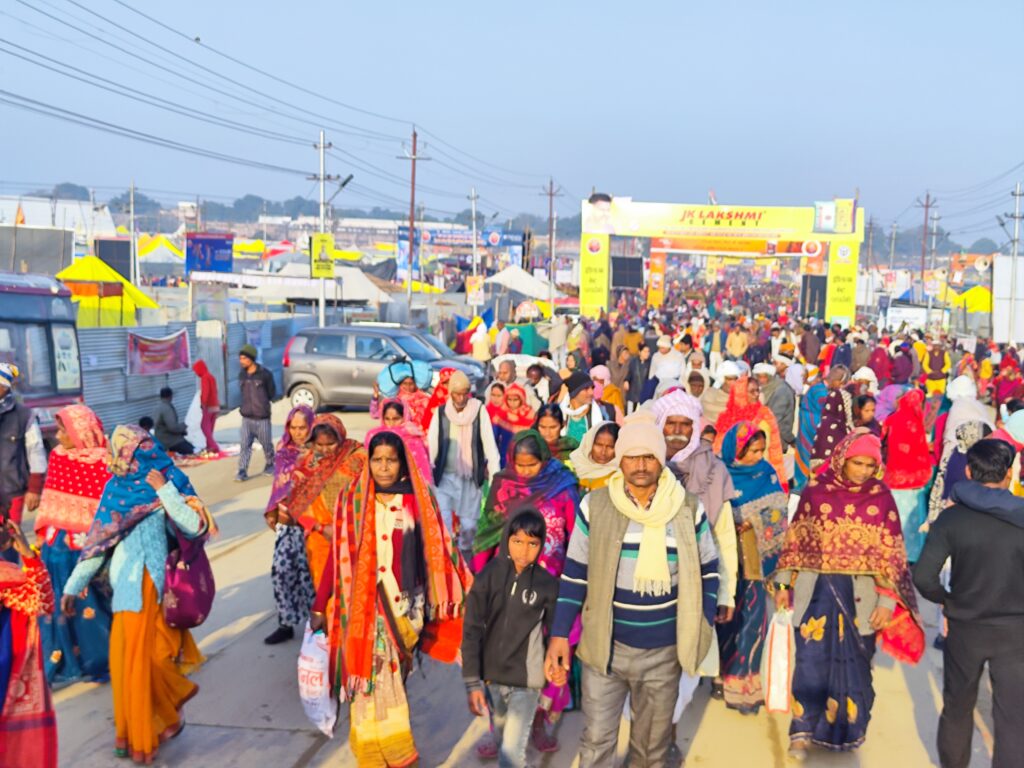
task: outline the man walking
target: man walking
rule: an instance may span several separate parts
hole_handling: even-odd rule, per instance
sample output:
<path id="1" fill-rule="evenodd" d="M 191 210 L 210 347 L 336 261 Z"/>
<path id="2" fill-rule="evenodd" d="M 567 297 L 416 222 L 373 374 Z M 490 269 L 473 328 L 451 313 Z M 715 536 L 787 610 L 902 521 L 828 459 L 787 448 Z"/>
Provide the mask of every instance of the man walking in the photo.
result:
<path id="1" fill-rule="evenodd" d="M 1024 627 L 1024 504 L 1008 490 L 1012 480 L 1015 451 L 1009 444 L 994 438 L 978 441 L 967 453 L 967 480 L 956 484 L 950 493 L 954 505 L 944 510 L 931 526 L 922 552 L 914 570 L 914 583 L 924 598 L 942 605 L 949 627 L 943 650 L 943 709 L 938 728 L 938 749 L 942 768 L 967 768 L 971 759 L 971 745 L 979 681 L 987 662 L 991 679 L 994 725 L 993 768 L 1007 768 L 1020 765 L 1024 751 L 1024 644 L 1020 643 Z M 944 589 L 939 575 L 947 558 L 951 559 L 951 590 Z"/>
<path id="2" fill-rule="evenodd" d="M 0 362 L 0 469 L 0 520 L 10 519 L 20 524 L 24 510 L 33 511 L 38 507 L 47 468 L 47 456 L 38 422 L 32 410 L 17 401 L 13 391 L 14 383 L 20 375 L 17 366 Z M 8 559 L 17 557 L 12 550 L 7 550 Z"/>
<path id="3" fill-rule="evenodd" d="M 665 765 L 670 746 L 672 717 L 682 670 L 693 676 L 710 646 L 718 580 L 715 547 L 704 515 L 697 521 L 694 505 L 665 465 L 665 441 L 650 414 L 636 414 L 625 422 L 615 447 L 620 470 L 613 474 L 607 487 L 591 492 L 582 501 L 570 540 L 545 666 L 545 674 L 553 684 L 565 684 L 569 658 L 568 636 L 577 617 L 582 614 L 582 633 L 577 653 L 582 663 L 582 708 L 585 722 L 579 755 L 581 768 L 613 765 L 619 721 L 628 694 L 631 710 L 629 764 L 635 768 Z"/>
<path id="4" fill-rule="evenodd" d="M 428 435 L 429 452 L 439 508 L 449 531 L 455 533 L 455 521 L 459 522 L 457 544 L 464 553 L 471 549 L 481 508 L 482 486 L 500 470 L 500 459 L 488 413 L 480 401 L 471 397 L 469 379 L 462 371 L 455 371 L 448 382 L 449 400 L 439 407 L 431 420 Z"/>
<path id="5" fill-rule="evenodd" d="M 241 436 L 241 447 L 236 482 L 245 482 L 248 478 L 248 468 L 251 457 L 253 441 L 258 440 L 264 452 L 265 462 L 263 474 L 273 477 L 274 455 L 271 428 L 271 404 L 276 396 L 275 384 L 271 372 L 256 362 L 257 352 L 253 345 L 247 344 L 240 349 L 239 360 L 241 369 L 239 377 L 242 399 L 240 413 L 242 417 Z"/>

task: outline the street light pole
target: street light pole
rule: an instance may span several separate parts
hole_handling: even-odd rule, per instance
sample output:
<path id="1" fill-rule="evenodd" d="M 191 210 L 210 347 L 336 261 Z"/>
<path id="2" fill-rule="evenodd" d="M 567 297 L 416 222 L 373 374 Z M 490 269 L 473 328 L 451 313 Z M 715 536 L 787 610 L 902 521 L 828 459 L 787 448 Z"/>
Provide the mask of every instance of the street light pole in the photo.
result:
<path id="1" fill-rule="evenodd" d="M 476 192 L 475 187 L 471 187 L 471 193 L 468 199 L 471 201 L 472 233 L 472 272 L 475 278 L 478 274 L 479 268 L 477 234 L 477 213 L 476 204 L 479 197 Z"/>

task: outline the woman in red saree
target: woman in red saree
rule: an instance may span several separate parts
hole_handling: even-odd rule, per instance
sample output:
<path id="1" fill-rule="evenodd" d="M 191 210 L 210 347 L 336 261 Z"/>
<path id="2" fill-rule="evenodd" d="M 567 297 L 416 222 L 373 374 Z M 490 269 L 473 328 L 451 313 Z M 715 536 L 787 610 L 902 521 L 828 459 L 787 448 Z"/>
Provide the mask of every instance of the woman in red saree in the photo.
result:
<path id="1" fill-rule="evenodd" d="M 810 481 L 800 498 L 773 580 L 778 608 L 789 608 L 792 596 L 793 622 L 796 632 L 796 652 L 792 688 L 791 756 L 803 758 L 812 742 L 832 751 L 850 751 L 863 744 L 874 701 L 871 661 L 879 639 L 883 650 L 902 662 L 916 663 L 924 652 L 924 636 L 919 619 L 895 501 L 882 479 L 881 444 L 869 431 L 859 427 L 843 439 L 832 454 L 828 469 Z"/>
<path id="2" fill-rule="evenodd" d="M 739 378 L 732 387 L 730 391 L 728 404 L 715 423 L 717 435 L 715 443 L 715 453 L 721 455 L 724 440 L 730 429 L 737 424 L 746 421 L 752 422 L 757 428 L 765 433 L 767 441 L 766 459 L 777 472 L 784 492 L 788 492 L 784 479 L 787 475 L 778 425 L 772 411 L 760 401 L 760 386 L 756 379 L 745 375 Z"/>
<path id="3" fill-rule="evenodd" d="M 45 566 L 30 547 L 16 524 L 9 520 L 0 534 L 21 556 L 23 566 L 0 560 L 0 691 L 4 697 L 0 701 L 0 764 L 5 768 L 57 768 L 57 732 L 54 709 L 44 671 L 38 617 L 52 614 L 54 610 L 54 595 Z"/>
<path id="4" fill-rule="evenodd" d="M 883 424 L 882 436 L 886 466 L 884 479 L 894 498 L 899 512 L 907 557 L 910 563 L 916 562 L 924 542 L 924 534 L 920 529 L 927 519 L 928 493 L 936 461 L 928 445 L 924 416 L 924 392 L 914 389 L 902 395 L 897 402 L 895 412 L 888 416 Z"/>
<path id="5" fill-rule="evenodd" d="M 332 542 L 314 606 L 311 628 L 329 632 L 333 692 L 350 701 L 350 745 L 358 765 L 387 768 L 415 765 L 418 760 L 404 685 L 418 651 L 448 664 L 456 660 L 461 641 L 463 605 L 472 578 L 444 526 L 438 505 L 425 477 L 415 469 L 402 432 L 382 430 L 368 440 L 369 460 L 357 481 L 342 496 L 334 513 Z"/>

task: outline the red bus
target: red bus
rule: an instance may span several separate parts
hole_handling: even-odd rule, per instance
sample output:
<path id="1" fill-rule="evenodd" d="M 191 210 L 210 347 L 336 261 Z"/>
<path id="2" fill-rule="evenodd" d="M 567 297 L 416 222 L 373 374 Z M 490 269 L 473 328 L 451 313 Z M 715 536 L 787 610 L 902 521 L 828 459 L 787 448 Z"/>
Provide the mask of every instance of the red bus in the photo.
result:
<path id="1" fill-rule="evenodd" d="M 34 408 L 45 436 L 52 437 L 56 429 L 54 414 L 63 407 L 83 400 L 82 372 L 76 325 L 76 314 L 69 290 L 59 281 L 43 275 L 0 272 L 0 362 L 14 363 L 19 369 L 20 375 L 15 387 L 15 393 L 25 405 Z"/>

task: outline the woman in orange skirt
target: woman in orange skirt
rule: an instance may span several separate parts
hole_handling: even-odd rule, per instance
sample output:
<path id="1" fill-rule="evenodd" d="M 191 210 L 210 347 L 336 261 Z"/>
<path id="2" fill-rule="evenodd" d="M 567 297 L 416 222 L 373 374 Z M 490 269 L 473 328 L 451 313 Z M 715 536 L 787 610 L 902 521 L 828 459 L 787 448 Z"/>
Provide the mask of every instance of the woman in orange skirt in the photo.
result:
<path id="1" fill-rule="evenodd" d="M 168 627 L 160 607 L 164 586 L 164 566 L 168 553 L 166 527 L 169 518 L 186 537 L 194 538 L 205 532 L 211 523 L 187 478 L 145 431 L 133 426 L 118 426 L 111 439 L 111 474 L 79 561 L 65 585 L 61 605 L 65 613 L 74 613 L 76 596 L 84 592 L 101 567 L 109 561 L 113 616 L 110 640 L 110 670 L 115 728 L 115 755 L 150 765 L 154 760 L 160 743 L 179 734 L 185 725 L 181 707 L 198 692 L 198 686 L 184 677 L 204 661 L 189 631 Z"/>

